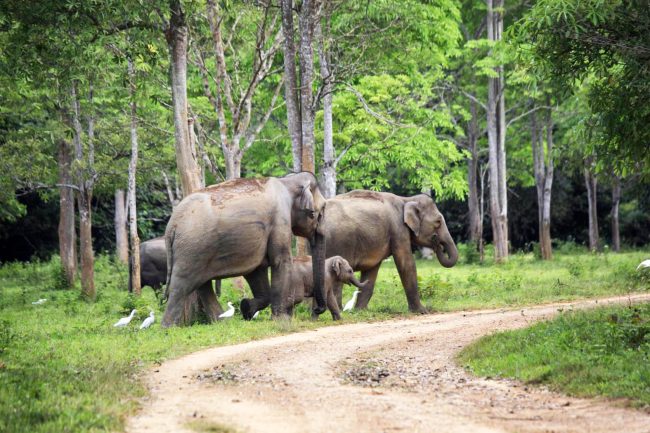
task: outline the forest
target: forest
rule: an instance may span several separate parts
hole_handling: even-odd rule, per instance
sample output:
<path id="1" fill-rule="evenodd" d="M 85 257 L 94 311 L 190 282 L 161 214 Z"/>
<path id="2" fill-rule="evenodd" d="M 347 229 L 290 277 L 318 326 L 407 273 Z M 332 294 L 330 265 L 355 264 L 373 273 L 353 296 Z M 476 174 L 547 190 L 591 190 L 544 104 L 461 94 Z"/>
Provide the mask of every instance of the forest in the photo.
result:
<path id="1" fill-rule="evenodd" d="M 498 263 L 517 251 L 534 251 L 540 258 L 551 259 L 553 248 L 566 244 L 599 251 L 641 246 L 650 242 L 650 195 L 648 185 L 649 56 L 647 1 L 556 0 L 475 2 L 446 0 L 289 2 L 285 1 L 7 1 L 0 6 L 0 155 L 0 261 L 47 259 L 58 253 L 69 285 L 73 284 L 79 263 L 82 284 L 92 298 L 92 265 L 95 253 L 114 254 L 125 263 L 134 244 L 161 235 L 174 206 L 189 191 L 237 177 L 279 176 L 299 170 L 315 172 L 327 197 L 355 189 L 389 191 L 402 196 L 426 191 L 434 197 L 456 241 L 470 244 L 468 260 L 484 260 L 484 245 Z"/>

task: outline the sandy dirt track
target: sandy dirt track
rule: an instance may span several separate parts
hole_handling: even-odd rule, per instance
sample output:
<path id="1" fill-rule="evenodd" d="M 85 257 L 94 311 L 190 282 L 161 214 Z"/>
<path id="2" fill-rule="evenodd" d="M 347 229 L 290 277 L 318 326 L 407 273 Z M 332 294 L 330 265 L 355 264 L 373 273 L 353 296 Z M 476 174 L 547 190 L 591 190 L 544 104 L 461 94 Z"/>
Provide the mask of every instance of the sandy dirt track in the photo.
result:
<path id="1" fill-rule="evenodd" d="M 454 363 L 454 356 L 463 347 L 479 337 L 496 331 L 523 327 L 557 313 L 558 309 L 585 308 L 614 303 L 649 302 L 650 295 L 637 295 L 509 310 L 505 309 L 425 315 L 402 320 L 335 326 L 237 345 L 208 349 L 164 363 L 147 374 L 146 379 L 151 395 L 139 413 L 127 421 L 127 432 L 186 432 L 209 431 L 257 432 L 531 432 L 650 432 L 650 413 L 628 409 L 604 400 L 570 398 L 539 387 L 528 387 L 513 381 L 474 378 Z"/>

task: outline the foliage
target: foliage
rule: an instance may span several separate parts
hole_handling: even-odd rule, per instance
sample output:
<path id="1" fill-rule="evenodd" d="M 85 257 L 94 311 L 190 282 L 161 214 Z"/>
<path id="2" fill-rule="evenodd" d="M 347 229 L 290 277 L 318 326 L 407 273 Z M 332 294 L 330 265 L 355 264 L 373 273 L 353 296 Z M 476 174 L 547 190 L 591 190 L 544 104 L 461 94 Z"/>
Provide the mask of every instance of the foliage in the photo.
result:
<path id="1" fill-rule="evenodd" d="M 464 350 L 459 359 L 476 374 L 495 377 L 512 377 L 530 383 L 546 384 L 557 390 L 579 396 L 594 396 L 623 397 L 638 405 L 650 405 L 650 304 L 601 308 L 596 310 L 575 312 L 560 309 L 560 316 L 552 321 L 540 323 L 526 329 L 501 333 L 484 338 Z"/>
<path id="2" fill-rule="evenodd" d="M 640 160 L 647 166 L 649 159 L 646 149 L 650 136 L 645 126 L 650 118 L 649 84 L 650 80 L 648 48 L 650 44 L 650 18 L 647 13 L 648 2 L 644 0 L 627 1 L 539 0 L 514 29 L 513 33 L 535 54 L 537 68 L 545 69 L 556 85 L 567 91 L 580 90 L 586 79 L 589 90 L 588 104 L 591 111 L 590 121 L 603 131 L 603 140 L 594 143 L 600 154 L 618 164 L 620 168 L 633 169 Z"/>

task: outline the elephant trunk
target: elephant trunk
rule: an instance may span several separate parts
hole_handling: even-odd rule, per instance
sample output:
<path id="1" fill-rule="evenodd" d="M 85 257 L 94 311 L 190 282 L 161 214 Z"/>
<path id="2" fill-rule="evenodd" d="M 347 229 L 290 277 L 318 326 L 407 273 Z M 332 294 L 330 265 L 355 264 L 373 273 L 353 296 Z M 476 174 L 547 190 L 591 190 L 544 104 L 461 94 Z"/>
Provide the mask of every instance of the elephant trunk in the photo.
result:
<path id="1" fill-rule="evenodd" d="M 359 282 L 355 277 L 353 277 L 350 279 L 350 283 L 355 286 L 361 290 L 365 289 L 369 282 L 369 280 L 367 280 L 363 282 Z"/>
<path id="2" fill-rule="evenodd" d="M 439 240 L 435 248 L 436 255 L 438 260 L 442 266 L 449 268 L 454 266 L 457 262 L 458 258 L 458 251 L 454 242 L 450 234 L 447 234 Z"/>
<path id="3" fill-rule="evenodd" d="M 314 314 L 319 315 L 326 311 L 325 288 L 324 280 L 325 278 L 325 239 L 323 235 L 316 232 L 310 243 L 312 258 L 313 280 L 313 292 L 316 302 L 313 311 Z"/>

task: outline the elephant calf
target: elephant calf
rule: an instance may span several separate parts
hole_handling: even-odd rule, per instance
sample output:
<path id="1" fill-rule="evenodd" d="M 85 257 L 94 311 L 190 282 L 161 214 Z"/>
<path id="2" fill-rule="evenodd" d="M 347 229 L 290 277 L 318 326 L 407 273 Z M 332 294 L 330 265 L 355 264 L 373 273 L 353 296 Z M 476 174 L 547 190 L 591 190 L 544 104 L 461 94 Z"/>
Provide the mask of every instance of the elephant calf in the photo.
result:
<path id="1" fill-rule="evenodd" d="M 347 261 L 339 256 L 329 257 L 325 262 L 325 277 L 324 286 L 327 306 L 331 313 L 333 320 L 340 320 L 340 312 L 337 298 L 341 296 L 343 284 L 351 284 L 362 290 L 365 286 L 367 282 L 361 283 L 355 277 L 353 269 Z M 308 256 L 293 258 L 293 262 L 291 282 L 291 287 L 293 292 L 289 297 L 289 309 L 301 302 L 305 298 L 313 296 L 312 258 Z"/>

